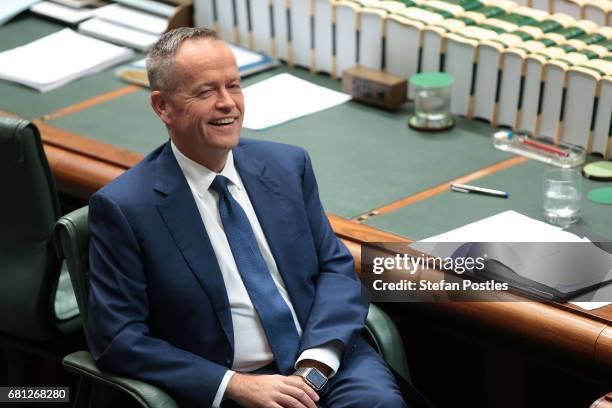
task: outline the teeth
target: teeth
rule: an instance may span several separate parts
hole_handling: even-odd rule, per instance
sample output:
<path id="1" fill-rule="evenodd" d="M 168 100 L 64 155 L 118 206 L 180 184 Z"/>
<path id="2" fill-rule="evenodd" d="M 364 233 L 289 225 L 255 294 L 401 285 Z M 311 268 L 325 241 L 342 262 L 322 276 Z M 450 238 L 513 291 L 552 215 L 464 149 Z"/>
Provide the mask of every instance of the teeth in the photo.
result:
<path id="1" fill-rule="evenodd" d="M 210 122 L 215 125 L 221 125 L 230 124 L 234 122 L 234 118 L 224 118 L 226 119 L 222 119 L 215 121 Z"/>

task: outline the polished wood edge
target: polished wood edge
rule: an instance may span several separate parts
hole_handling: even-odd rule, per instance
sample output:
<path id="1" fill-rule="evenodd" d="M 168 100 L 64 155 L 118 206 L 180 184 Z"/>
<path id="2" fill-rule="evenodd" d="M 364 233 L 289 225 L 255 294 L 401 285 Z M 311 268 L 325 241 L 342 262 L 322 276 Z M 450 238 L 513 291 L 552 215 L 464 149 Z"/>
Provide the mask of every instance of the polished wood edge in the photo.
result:
<path id="1" fill-rule="evenodd" d="M 596 341 L 594 353 L 596 358 L 601 359 L 609 362 L 612 366 L 612 326 L 606 326 L 600 333 Z M 612 393 L 608 394 L 610 395 L 612 399 Z"/>
<path id="2" fill-rule="evenodd" d="M 602 321 L 607 323 L 612 324 L 612 306 L 608 306 L 592 310 L 587 310 L 585 309 L 567 302 L 568 303 L 557 303 L 557 307 L 561 309 L 567 310 L 573 313 L 579 314 Z"/>
<path id="3" fill-rule="evenodd" d="M 107 163 L 101 162 L 98 160 L 48 144 L 44 144 L 43 146 L 57 186 L 58 191 L 86 200 L 96 191 L 123 173 L 126 169 Z"/>
<path id="4" fill-rule="evenodd" d="M 107 93 L 96 96 L 58 110 L 49 114 L 43 115 L 40 119 L 44 121 L 52 120 L 64 116 L 99 105 L 111 100 L 134 92 L 143 88 L 139 86 L 129 85 L 114 90 Z"/>
<path id="5" fill-rule="evenodd" d="M 43 144 L 56 147 L 57 148 L 93 159 L 97 162 L 105 163 L 126 170 L 132 167 L 140 161 L 141 161 L 144 155 L 137 153 L 102 142 L 97 141 L 85 136 L 52 126 L 39 119 L 32 121 L 39 130 Z M 16 118 L 21 118 L 21 116 L 8 111 L 0 111 L 0 115 Z M 112 179 L 97 180 L 92 178 L 95 184 L 110 182 Z"/>
<path id="6" fill-rule="evenodd" d="M 361 245 L 364 243 L 386 243 L 390 242 L 407 243 L 413 242 L 412 240 L 364 225 L 358 223 L 333 214 L 326 213 L 334 232 L 342 241 L 350 252 L 354 259 L 356 272 L 359 274 L 361 273 Z"/>
<path id="7" fill-rule="evenodd" d="M 365 219 L 380 215 L 385 214 L 427 199 L 433 196 L 449 190 L 451 184 L 456 183 L 466 183 L 501 171 L 508 168 L 528 161 L 527 157 L 517 156 L 511 158 L 455 179 L 438 185 L 432 188 L 396 201 L 356 217 L 358 219 Z"/>
<path id="8" fill-rule="evenodd" d="M 58 128 L 48 124 L 40 120 L 33 121 L 39 129 L 43 143 L 49 145 L 79 154 L 101 162 L 113 165 L 125 169 L 131 168 L 145 157 L 141 154 L 137 153 L 105 143 L 93 140 L 87 137 Z"/>
<path id="9" fill-rule="evenodd" d="M 327 215 L 333 228 L 335 233 L 339 236 L 356 242 L 394 242 L 411 243 L 413 241 L 404 237 L 390 233 L 346 219 L 342 217 L 327 213 Z"/>
<path id="10" fill-rule="evenodd" d="M 11 112 L 4 111 L 0 110 L 0 114 L 1 116 L 5 116 L 15 118 L 21 118 L 21 116 L 13 113 Z"/>

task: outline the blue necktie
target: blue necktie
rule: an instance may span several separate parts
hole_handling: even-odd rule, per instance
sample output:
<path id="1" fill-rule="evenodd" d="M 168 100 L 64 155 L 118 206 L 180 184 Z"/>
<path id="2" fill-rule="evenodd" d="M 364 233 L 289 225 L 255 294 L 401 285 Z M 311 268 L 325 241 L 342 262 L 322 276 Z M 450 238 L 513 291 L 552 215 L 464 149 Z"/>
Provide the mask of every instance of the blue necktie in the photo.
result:
<path id="1" fill-rule="evenodd" d="M 292 370 L 296 359 L 300 341 L 298 334 L 290 309 L 282 297 L 276 285 L 260 251 L 254 234 L 249 221 L 243 209 L 230 193 L 227 186 L 228 178 L 217 174 L 210 188 L 219 194 L 218 206 L 221 220 L 235 261 L 250 298 L 260 319 L 280 373 L 289 374 Z"/>

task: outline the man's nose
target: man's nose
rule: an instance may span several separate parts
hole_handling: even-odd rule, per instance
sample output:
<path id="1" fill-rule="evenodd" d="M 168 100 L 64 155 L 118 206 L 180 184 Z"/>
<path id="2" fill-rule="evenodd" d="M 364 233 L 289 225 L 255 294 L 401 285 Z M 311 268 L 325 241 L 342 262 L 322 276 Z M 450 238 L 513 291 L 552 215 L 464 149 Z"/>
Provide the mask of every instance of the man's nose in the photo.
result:
<path id="1" fill-rule="evenodd" d="M 229 110 L 233 109 L 236 105 L 236 103 L 233 98 L 231 93 L 224 87 L 220 90 L 216 104 L 218 109 L 225 110 Z"/>

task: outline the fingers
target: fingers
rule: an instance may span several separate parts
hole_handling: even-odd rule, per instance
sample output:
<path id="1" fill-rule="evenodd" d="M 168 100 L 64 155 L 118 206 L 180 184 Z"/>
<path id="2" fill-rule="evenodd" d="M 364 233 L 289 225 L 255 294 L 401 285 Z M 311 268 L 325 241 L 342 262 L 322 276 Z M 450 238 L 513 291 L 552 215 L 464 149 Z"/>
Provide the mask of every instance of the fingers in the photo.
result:
<path id="1" fill-rule="evenodd" d="M 312 401 L 316 402 L 319 400 L 319 396 L 315 390 L 304 381 L 303 377 L 293 376 L 286 377 L 290 383 L 290 384 L 300 389 L 306 393 Z"/>
<path id="2" fill-rule="evenodd" d="M 306 394 L 302 392 L 303 398 L 305 399 L 301 400 L 290 394 L 293 393 L 287 390 L 279 395 L 277 400 L 283 408 L 316 408 L 315 404 Z M 294 387 L 287 387 L 300 392 L 301 391 Z M 294 393 L 297 391 L 292 391 Z"/>

